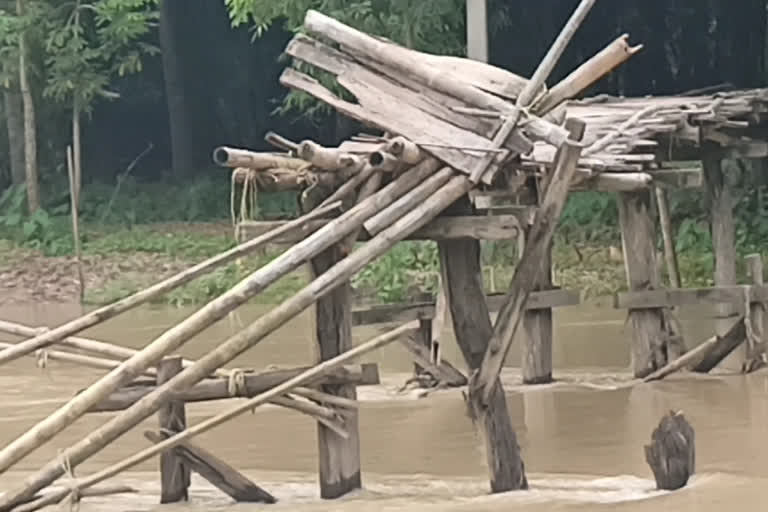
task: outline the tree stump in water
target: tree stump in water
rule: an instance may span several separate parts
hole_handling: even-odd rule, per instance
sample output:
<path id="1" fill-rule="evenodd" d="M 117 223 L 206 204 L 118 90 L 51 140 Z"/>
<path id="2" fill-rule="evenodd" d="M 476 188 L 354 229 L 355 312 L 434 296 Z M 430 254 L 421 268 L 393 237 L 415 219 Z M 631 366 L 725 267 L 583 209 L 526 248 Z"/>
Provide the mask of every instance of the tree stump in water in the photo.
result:
<path id="1" fill-rule="evenodd" d="M 651 444 L 644 447 L 646 460 L 653 472 L 658 489 L 665 490 L 676 490 L 685 486 L 695 469 L 695 436 L 693 428 L 681 412 L 671 412 L 662 418 L 657 428 L 652 433 Z"/>

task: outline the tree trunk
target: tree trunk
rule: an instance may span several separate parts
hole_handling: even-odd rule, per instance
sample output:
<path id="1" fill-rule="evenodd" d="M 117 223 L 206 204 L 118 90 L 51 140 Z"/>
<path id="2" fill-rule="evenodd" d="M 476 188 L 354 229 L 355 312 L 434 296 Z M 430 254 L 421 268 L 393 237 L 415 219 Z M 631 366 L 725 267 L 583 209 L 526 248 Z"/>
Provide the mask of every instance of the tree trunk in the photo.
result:
<path id="1" fill-rule="evenodd" d="M 174 175 L 181 176 L 191 171 L 195 165 L 195 147 L 192 126 L 189 120 L 181 62 L 179 43 L 179 23 L 183 17 L 179 15 L 179 7 L 186 8 L 186 1 L 182 2 L 175 0 L 162 0 L 160 7 L 160 17 L 159 32 L 162 55 L 165 90 L 168 110 L 171 141 L 172 167 Z"/>
<path id="2" fill-rule="evenodd" d="M 12 183 L 16 185 L 24 183 L 26 178 L 24 150 L 24 118 L 21 92 L 15 87 L 12 89 L 6 89 L 4 93 L 4 100 L 9 144 L 10 162 Z"/>
<path id="3" fill-rule="evenodd" d="M 73 200 L 74 208 L 79 208 L 79 199 L 82 186 L 82 160 L 81 125 L 80 106 L 78 101 L 74 99 L 73 104 L 72 129 L 73 157 L 73 172 L 74 176 L 73 185 L 73 190 L 74 196 Z"/>
<path id="4" fill-rule="evenodd" d="M 24 122 L 25 171 L 27 188 L 26 192 L 29 211 L 31 214 L 38 209 L 40 205 L 38 179 L 35 111 L 34 101 L 28 80 L 26 60 L 26 46 L 24 34 L 20 34 L 19 43 L 19 68 L 20 88 L 23 102 Z M 22 0 L 16 0 L 17 14 L 24 15 L 24 4 Z"/>

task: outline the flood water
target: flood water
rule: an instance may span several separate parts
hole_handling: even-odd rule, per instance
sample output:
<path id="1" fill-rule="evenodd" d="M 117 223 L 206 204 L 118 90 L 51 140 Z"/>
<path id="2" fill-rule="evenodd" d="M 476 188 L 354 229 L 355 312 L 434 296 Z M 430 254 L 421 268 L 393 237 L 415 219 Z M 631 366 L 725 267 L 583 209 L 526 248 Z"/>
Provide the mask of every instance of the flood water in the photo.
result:
<path id="1" fill-rule="evenodd" d="M 198 442 L 245 473 L 278 498 L 278 505 L 239 505 L 194 475 L 190 503 L 159 507 L 158 459 L 153 459 L 110 481 L 135 486 L 140 494 L 85 500 L 82 511 L 110 510 L 131 511 L 169 510 L 188 511 L 314 510 L 535 511 L 721 511 L 727 507 L 740 512 L 766 510 L 768 475 L 768 374 L 739 375 L 677 376 L 654 384 L 632 385 L 629 373 L 628 331 L 623 312 L 587 306 L 557 310 L 554 355 L 556 385 L 521 387 L 518 367 L 519 341 L 515 345 L 503 375 L 510 412 L 519 437 L 532 490 L 489 496 L 483 448 L 465 412 L 460 390 L 447 390 L 419 399 L 416 393 L 397 393 L 413 367 L 406 351 L 394 344 L 361 360 L 380 364 L 382 385 L 359 388 L 364 491 L 333 502 L 319 500 L 317 481 L 316 428 L 311 418 L 272 406 L 257 409 L 198 438 Z M 103 373 L 52 361 L 41 370 L 30 357 L 0 369 L 0 446 L 8 443 Z M 697 474 L 686 489 L 672 493 L 656 492 L 651 473 L 644 460 L 643 447 L 662 414 L 671 409 L 684 411 L 696 430 Z M 246 368 L 304 365 L 315 360 L 309 313 L 288 324 L 228 366 Z M 87 332 L 87 336 L 138 348 L 193 311 L 153 307 L 131 312 Z M 107 414 L 85 416 L 0 478 L 0 491 L 16 483 L 106 420 Z M 263 306 L 248 306 L 190 341 L 180 352 L 188 358 L 196 358 L 265 311 Z M 141 432 L 157 425 L 153 417 L 75 471 L 80 477 L 149 446 Z M 52 306 L 0 308 L 0 318 L 32 325 L 56 325 L 79 314 L 79 306 Z M 680 313 L 688 345 L 707 339 L 715 327 L 709 308 Z M 232 405 L 225 402 L 187 405 L 188 423 L 194 424 Z M 461 357 L 448 332 L 443 355 L 460 367 Z M 356 340 L 364 341 L 384 329 L 385 325 L 355 329 Z M 0 340 L 15 340 L 1 333 Z"/>

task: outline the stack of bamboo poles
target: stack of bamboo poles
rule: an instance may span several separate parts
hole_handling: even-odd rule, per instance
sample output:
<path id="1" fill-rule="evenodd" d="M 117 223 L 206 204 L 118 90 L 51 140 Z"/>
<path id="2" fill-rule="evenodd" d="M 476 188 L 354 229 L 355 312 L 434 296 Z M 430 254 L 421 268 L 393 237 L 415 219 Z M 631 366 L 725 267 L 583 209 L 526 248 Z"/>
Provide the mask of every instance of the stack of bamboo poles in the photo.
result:
<path id="1" fill-rule="evenodd" d="M 461 131 L 448 127 L 418 143 L 404 133 L 420 133 L 417 120 L 376 111 L 376 98 L 368 97 L 365 110 L 337 102 L 293 71 L 285 73 L 283 82 L 311 92 L 340 110 L 373 126 L 404 136 L 383 140 L 364 158 L 352 151 L 331 150 L 309 142 L 297 145 L 280 139 L 290 154 L 256 155 L 221 147 L 213 157 L 219 164 L 268 171 L 276 182 L 282 179 L 276 169 L 288 169 L 297 177 L 308 170 L 337 187 L 319 206 L 296 220 L 139 293 L 0 351 L 0 365 L 52 345 L 186 282 L 224 262 L 231 261 L 284 233 L 337 208 L 339 198 L 355 197 L 354 205 L 232 288 L 156 338 L 139 351 L 121 356 L 120 364 L 0 451 L 0 473 L 6 471 L 75 421 L 110 394 L 148 370 L 188 341 L 285 275 L 339 243 L 350 248 L 348 255 L 291 297 L 196 361 L 186 363 L 184 370 L 118 414 L 0 497 L 0 510 L 34 510 L 72 496 L 140 462 L 263 403 L 280 399 L 353 359 L 415 331 L 419 323 L 406 324 L 321 364 L 274 388 L 93 475 L 77 478 L 70 487 L 37 497 L 39 492 L 98 452 L 151 415 L 180 392 L 205 379 L 348 280 L 361 269 L 442 212 L 478 184 L 491 182 L 501 160 L 515 157 L 521 147 L 531 148 L 529 137 L 552 142 L 567 148 L 576 148 L 565 129 L 528 111 L 535 104 L 547 104 L 538 112 L 543 115 L 627 59 L 629 53 L 597 63 L 586 76 L 574 71 L 572 81 L 580 87 L 563 87 L 556 99 L 551 91 L 540 97 L 543 85 L 571 36 L 595 0 L 584 0 L 532 78 L 514 92 L 515 105 L 489 93 L 487 88 L 512 94 L 491 79 L 469 84 L 464 76 L 446 72 L 459 61 L 409 59 L 391 46 L 310 10 L 304 25 L 310 32 L 332 40 L 383 65 L 397 67 L 401 80 L 416 80 L 417 91 L 382 82 L 360 66 L 352 66 L 358 75 L 344 76 L 348 85 L 358 76 L 369 78 L 395 96 L 403 93 L 410 109 L 423 98 L 439 100 L 424 102 L 422 112 L 436 112 L 465 124 Z M 559 212 L 580 150 L 566 149 L 549 187 L 559 191 L 543 218 L 538 220 L 544 243 L 551 234 L 550 225 Z M 504 120 L 494 126 L 478 121 L 482 116 L 449 113 L 442 101 L 463 107 L 497 108 Z M 343 74 L 349 62 L 330 50 L 320 48 L 319 65 Z M 352 252 L 351 242 L 363 228 L 372 238 Z M 513 304 L 516 312 L 526 300 L 527 291 Z M 440 120 L 427 116 L 427 128 Z M 480 146 L 463 146 L 465 139 Z"/>

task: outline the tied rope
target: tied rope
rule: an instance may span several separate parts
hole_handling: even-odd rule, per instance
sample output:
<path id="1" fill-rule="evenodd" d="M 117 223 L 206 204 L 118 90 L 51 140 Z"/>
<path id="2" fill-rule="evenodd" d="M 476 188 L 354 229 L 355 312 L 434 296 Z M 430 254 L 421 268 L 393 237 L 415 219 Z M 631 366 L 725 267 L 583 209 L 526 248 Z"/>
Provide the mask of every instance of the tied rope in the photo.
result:
<path id="1" fill-rule="evenodd" d="M 40 349 L 35 352 L 36 360 L 36 366 L 41 369 L 45 370 L 48 366 L 49 352 L 45 349 Z"/>
<path id="2" fill-rule="evenodd" d="M 245 376 L 245 370 L 239 368 L 235 368 L 230 371 L 228 378 L 227 387 L 229 396 L 234 398 L 239 396 L 246 397 L 247 395 L 247 386 Z M 255 414 L 255 407 L 251 409 L 251 414 Z"/>
<path id="3" fill-rule="evenodd" d="M 61 466 L 68 481 L 69 493 L 65 499 L 60 504 L 59 510 L 64 510 L 66 506 L 71 512 L 79 510 L 79 506 L 81 499 L 81 492 L 69 458 L 61 449 L 58 454 L 61 459 Z"/>

